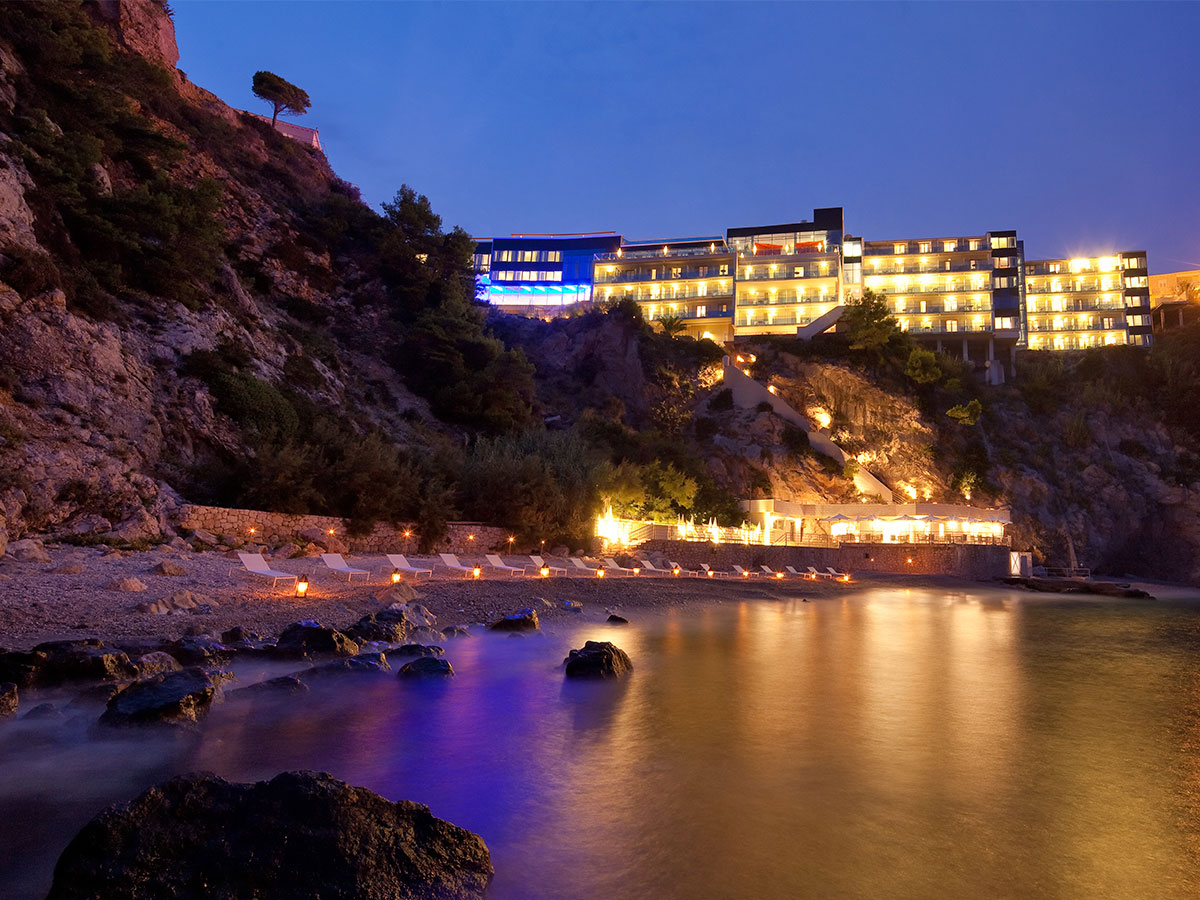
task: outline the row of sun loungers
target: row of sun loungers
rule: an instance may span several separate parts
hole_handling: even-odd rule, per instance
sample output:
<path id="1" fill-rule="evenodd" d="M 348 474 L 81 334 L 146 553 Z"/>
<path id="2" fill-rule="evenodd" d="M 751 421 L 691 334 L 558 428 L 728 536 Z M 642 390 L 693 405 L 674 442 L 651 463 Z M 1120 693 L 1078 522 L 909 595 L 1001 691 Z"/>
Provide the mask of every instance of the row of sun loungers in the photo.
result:
<path id="1" fill-rule="evenodd" d="M 686 569 L 672 561 L 669 568 L 656 567 L 649 559 L 641 559 L 636 567 L 621 566 L 614 558 L 604 558 L 600 566 L 591 566 L 578 557 L 569 557 L 570 569 L 548 565 L 542 556 L 529 555 L 529 566 L 509 565 L 497 554 L 485 554 L 486 566 L 464 565 L 455 554 L 443 553 L 438 555 L 442 565 L 448 571 L 469 578 L 480 577 L 484 569 L 511 576 L 583 574 L 602 577 L 608 574 L 624 576 L 650 575 L 704 577 L 768 577 L 780 579 L 790 576 L 812 580 L 823 579 L 849 581 L 849 574 L 828 567 L 822 572 L 809 565 L 804 573 L 789 565 L 778 571 L 762 564 L 757 571 L 734 564 L 731 571 L 717 570 L 702 562 L 697 570 Z M 261 577 L 272 579 L 273 586 L 281 580 L 296 581 L 296 575 L 272 569 L 262 554 L 239 552 L 238 556 L 246 572 Z M 385 554 L 394 582 L 403 576 L 432 578 L 435 569 L 411 565 L 405 556 L 400 554 Z M 321 555 L 322 564 L 330 571 L 346 575 L 348 582 L 355 576 L 370 577 L 371 571 L 349 565 L 341 554 L 327 553 Z"/>

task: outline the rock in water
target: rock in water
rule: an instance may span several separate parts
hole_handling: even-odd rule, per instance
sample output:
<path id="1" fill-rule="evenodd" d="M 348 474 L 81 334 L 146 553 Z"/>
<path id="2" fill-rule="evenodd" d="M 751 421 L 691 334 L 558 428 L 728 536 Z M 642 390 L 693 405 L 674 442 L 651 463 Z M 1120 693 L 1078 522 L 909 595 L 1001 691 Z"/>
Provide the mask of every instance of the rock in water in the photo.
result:
<path id="1" fill-rule="evenodd" d="M 34 647 L 31 655 L 41 660 L 35 679 L 40 684 L 51 686 L 71 681 L 84 680 L 118 681 L 136 677 L 137 672 L 126 653 L 105 647 L 101 641 L 94 639 L 86 639 L 77 641 L 57 641 L 40 644 Z"/>
<path id="2" fill-rule="evenodd" d="M 449 676 L 454 676 L 454 671 L 450 663 L 444 659 L 433 657 L 421 657 L 402 666 L 398 672 L 398 677 L 405 678 L 415 678 Z"/>
<path id="3" fill-rule="evenodd" d="M 194 723 L 206 715 L 219 687 L 205 671 L 195 666 L 179 671 L 161 674 L 137 681 L 122 690 L 108 702 L 106 710 L 99 720 L 101 724 L 115 726 L 150 724 L 185 725 Z"/>
<path id="4" fill-rule="evenodd" d="M 355 656 L 359 649 L 357 643 L 336 629 L 325 627 L 314 621 L 307 620 L 289 626 L 281 633 L 276 645 L 277 652 L 283 655 L 301 656 L 311 653 L 327 653 L 345 656 Z"/>
<path id="5" fill-rule="evenodd" d="M 17 713 L 19 702 L 18 686 L 13 683 L 0 684 L 0 719 Z"/>
<path id="6" fill-rule="evenodd" d="M 392 608 L 365 615 L 347 630 L 346 634 L 357 641 L 381 641 L 391 643 L 403 642 L 407 637 L 410 627 L 403 609 Z"/>
<path id="7" fill-rule="evenodd" d="M 530 608 L 515 612 L 489 625 L 490 630 L 497 631 L 518 632 L 539 630 L 539 619 L 536 611 Z"/>
<path id="8" fill-rule="evenodd" d="M 395 656 L 413 656 L 418 657 L 441 656 L 445 653 L 442 647 L 434 645 L 425 645 L 413 643 L 399 646 L 390 651 Z"/>
<path id="9" fill-rule="evenodd" d="M 157 651 L 142 655 L 136 662 L 140 677 L 144 678 L 152 676 L 181 670 L 182 666 L 174 657 L 165 652 Z"/>
<path id="10" fill-rule="evenodd" d="M 314 772 L 286 772 L 265 783 L 233 784 L 206 772 L 179 776 L 152 788 L 130 803 L 111 807 L 85 826 L 64 851 L 57 864 L 48 900 L 207 900 L 214 897 L 224 900 L 375 900 L 438 900 L 483 898 L 494 873 L 488 850 L 481 837 L 433 816 L 427 806 L 405 801 L 394 803 L 370 791 Z"/>
<path id="11" fill-rule="evenodd" d="M 624 625 L 629 624 L 629 620 L 622 616 L 615 614 L 610 614 L 606 620 L 606 624 L 617 625 Z"/>
<path id="12" fill-rule="evenodd" d="M 566 667 L 566 676 L 574 678 L 620 678 L 630 673 L 633 667 L 629 656 L 622 650 L 610 642 L 587 641 L 582 649 L 572 649 L 564 662 Z"/>

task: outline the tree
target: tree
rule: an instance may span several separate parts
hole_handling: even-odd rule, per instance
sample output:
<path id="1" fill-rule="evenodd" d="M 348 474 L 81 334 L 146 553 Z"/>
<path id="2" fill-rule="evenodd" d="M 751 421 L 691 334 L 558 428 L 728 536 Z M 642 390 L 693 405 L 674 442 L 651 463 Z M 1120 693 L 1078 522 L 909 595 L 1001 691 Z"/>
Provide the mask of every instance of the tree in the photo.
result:
<path id="1" fill-rule="evenodd" d="M 845 305 L 843 313 L 837 324 L 837 331 L 845 332 L 852 350 L 864 350 L 876 356 L 881 355 L 884 348 L 894 339 L 902 335 L 897 320 L 891 315 L 885 298 L 868 288 L 864 290 L 862 298 L 858 300 L 851 299 Z"/>
<path id="2" fill-rule="evenodd" d="M 311 104 L 310 98 L 304 90 L 273 73 L 265 71 L 258 71 L 253 75 L 252 88 L 253 94 L 273 106 L 272 127 L 274 127 L 279 114 L 301 115 L 307 112 Z"/>
<path id="3" fill-rule="evenodd" d="M 937 382 L 942 376 L 942 372 L 937 363 L 934 352 L 919 348 L 914 348 L 909 355 L 905 371 L 906 376 L 919 385 L 931 384 Z"/>
<path id="4" fill-rule="evenodd" d="M 686 327 L 684 321 L 679 316 L 671 315 L 666 315 L 658 319 L 658 323 L 663 333 L 669 337 L 673 338 L 684 332 Z"/>
<path id="5" fill-rule="evenodd" d="M 956 405 L 947 410 L 947 416 L 955 420 L 960 424 L 968 426 L 972 426 L 976 424 L 983 411 L 981 403 L 978 399 L 972 399 L 969 403 Z"/>

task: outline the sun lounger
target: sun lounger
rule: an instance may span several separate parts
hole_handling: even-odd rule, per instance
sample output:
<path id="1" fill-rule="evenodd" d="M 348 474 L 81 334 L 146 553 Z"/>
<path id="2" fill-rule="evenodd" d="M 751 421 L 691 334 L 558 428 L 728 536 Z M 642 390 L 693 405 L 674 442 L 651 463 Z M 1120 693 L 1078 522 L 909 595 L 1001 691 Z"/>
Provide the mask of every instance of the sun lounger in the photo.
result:
<path id="1" fill-rule="evenodd" d="M 247 572 L 263 577 L 272 578 L 274 587 L 280 579 L 296 580 L 298 576 L 288 573 L 271 569 L 262 554 L 254 553 L 249 553 L 238 551 L 238 557 Z"/>
<path id="2" fill-rule="evenodd" d="M 599 570 L 585 564 L 582 560 L 577 557 L 570 557 L 569 560 L 573 567 L 572 571 L 581 570 L 589 575 L 593 575 Z"/>
<path id="3" fill-rule="evenodd" d="M 564 576 L 568 574 L 565 568 L 551 566 L 546 563 L 543 557 L 534 555 L 529 555 L 536 572 L 540 572 L 543 568 L 547 569 L 550 575 L 560 574 Z"/>
<path id="4" fill-rule="evenodd" d="M 681 565 L 673 561 L 669 561 L 671 568 L 672 574 L 678 573 L 684 575 L 692 577 L 699 577 L 702 573 L 697 570 L 684 569 Z"/>
<path id="5" fill-rule="evenodd" d="M 739 565 L 733 565 L 732 567 L 736 575 L 740 577 L 759 577 L 760 573 L 745 569 Z"/>
<path id="6" fill-rule="evenodd" d="M 840 572 L 831 567 L 826 566 L 826 570 L 829 574 L 829 577 L 835 580 L 849 581 L 850 575 L 847 573 Z"/>
<path id="7" fill-rule="evenodd" d="M 347 580 L 350 581 L 354 575 L 361 575 L 366 577 L 370 574 L 368 570 L 349 566 L 344 559 L 341 554 L 333 553 L 325 553 L 321 555 L 322 561 L 327 568 L 338 573 L 347 575 Z"/>
<path id="8" fill-rule="evenodd" d="M 787 572 L 794 576 L 799 577 L 807 577 L 807 574 L 801 572 L 794 567 L 790 565 L 786 565 L 785 568 Z"/>
<path id="9" fill-rule="evenodd" d="M 603 567 L 607 570 L 620 574 L 633 575 L 639 574 L 636 569 L 623 567 L 616 562 L 614 558 L 604 558 L 603 563 Z"/>
<path id="10" fill-rule="evenodd" d="M 812 580 L 816 580 L 818 578 L 827 578 L 831 579 L 834 577 L 826 572 L 822 572 L 811 566 L 808 566 L 807 569 L 809 576 Z"/>
<path id="11" fill-rule="evenodd" d="M 780 571 L 775 571 L 766 565 L 760 565 L 760 569 L 764 575 L 777 579 L 781 579 L 786 577 L 784 572 Z"/>
<path id="12" fill-rule="evenodd" d="M 431 578 L 433 573 L 432 569 L 428 569 L 412 566 L 403 554 L 385 554 L 386 558 L 389 564 L 393 567 L 393 571 L 419 576 L 423 574 Z"/>
<path id="13" fill-rule="evenodd" d="M 670 575 L 672 574 L 670 570 L 656 567 L 649 559 L 640 559 L 639 562 L 642 568 L 643 572 L 650 574 L 665 575 Z"/>
<path id="14" fill-rule="evenodd" d="M 465 577 L 471 577 L 474 572 L 474 567 L 462 565 L 454 554 L 442 553 L 438 555 L 443 565 L 450 570 L 463 573 Z"/>
<path id="15" fill-rule="evenodd" d="M 708 577 L 728 577 L 729 573 L 722 571 L 713 569 L 706 563 L 700 563 L 700 565 L 704 575 Z"/>
<path id="16" fill-rule="evenodd" d="M 503 562 L 499 555 L 493 554 L 486 554 L 485 558 L 489 566 L 493 569 L 500 572 L 505 572 L 511 575 L 518 576 L 525 574 L 525 570 L 521 568 L 510 566 Z"/>

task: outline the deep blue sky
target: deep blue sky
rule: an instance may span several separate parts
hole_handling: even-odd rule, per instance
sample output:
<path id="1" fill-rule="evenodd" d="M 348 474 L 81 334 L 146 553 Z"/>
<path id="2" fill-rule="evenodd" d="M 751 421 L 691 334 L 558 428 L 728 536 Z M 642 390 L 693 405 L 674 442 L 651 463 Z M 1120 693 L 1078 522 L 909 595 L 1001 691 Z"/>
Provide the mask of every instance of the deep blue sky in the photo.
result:
<path id="1" fill-rule="evenodd" d="M 848 231 L 875 239 L 964 234 L 1016 227 L 1031 258 L 1146 248 L 1154 272 L 1200 267 L 1200 3 L 1140 4 L 575 4 L 279 2 L 173 2 L 183 71 L 234 106 L 264 111 L 249 89 L 254 70 L 269 69 L 307 89 L 314 106 L 298 123 L 317 127 L 334 168 L 376 205 L 405 182 L 428 196 L 448 227 L 457 223 L 475 235 L 613 229 L 633 238 L 724 232 L 725 227 L 808 219 L 814 206 L 845 206 Z"/>

